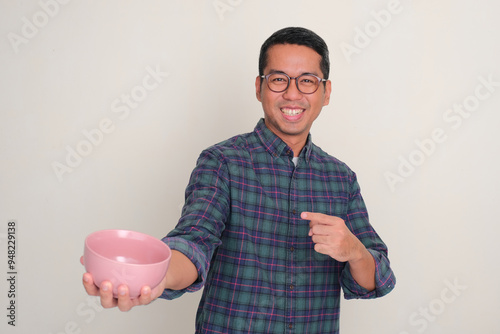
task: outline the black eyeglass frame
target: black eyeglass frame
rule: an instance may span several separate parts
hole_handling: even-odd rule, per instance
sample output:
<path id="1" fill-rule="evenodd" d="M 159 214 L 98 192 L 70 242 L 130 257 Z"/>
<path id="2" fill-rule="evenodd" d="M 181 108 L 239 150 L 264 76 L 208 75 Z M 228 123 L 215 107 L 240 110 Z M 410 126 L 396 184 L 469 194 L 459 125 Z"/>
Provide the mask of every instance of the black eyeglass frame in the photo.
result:
<path id="1" fill-rule="evenodd" d="M 266 83 L 269 89 L 274 92 L 277 93 L 285 92 L 289 87 L 290 83 L 292 79 L 295 79 L 295 83 L 298 90 L 300 92 L 303 94 L 314 94 L 318 89 L 322 82 L 324 82 L 328 81 L 328 79 L 324 79 L 319 77 L 316 75 L 309 73 L 304 73 L 300 75 L 297 77 L 291 77 L 287 74 L 283 72 L 278 71 L 274 71 L 266 75 L 261 75 L 260 77 L 266 80 Z M 315 77 L 318 81 L 318 84 L 316 88 L 313 92 L 307 93 L 302 91 L 299 87 L 299 78 L 303 77 L 304 76 L 311 76 Z M 274 74 L 281 74 L 287 77 L 288 79 L 287 86 L 282 90 L 273 90 L 269 85 L 269 77 Z"/>

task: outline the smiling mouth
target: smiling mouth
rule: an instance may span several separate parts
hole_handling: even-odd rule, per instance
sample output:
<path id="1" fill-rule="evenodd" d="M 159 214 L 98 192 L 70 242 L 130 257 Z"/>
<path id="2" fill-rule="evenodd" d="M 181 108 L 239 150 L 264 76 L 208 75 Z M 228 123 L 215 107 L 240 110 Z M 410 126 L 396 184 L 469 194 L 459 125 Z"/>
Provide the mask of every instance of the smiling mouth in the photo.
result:
<path id="1" fill-rule="evenodd" d="M 290 108 L 280 108 L 281 112 L 286 115 L 289 116 L 296 116 L 304 112 L 305 110 L 306 109 Z"/>

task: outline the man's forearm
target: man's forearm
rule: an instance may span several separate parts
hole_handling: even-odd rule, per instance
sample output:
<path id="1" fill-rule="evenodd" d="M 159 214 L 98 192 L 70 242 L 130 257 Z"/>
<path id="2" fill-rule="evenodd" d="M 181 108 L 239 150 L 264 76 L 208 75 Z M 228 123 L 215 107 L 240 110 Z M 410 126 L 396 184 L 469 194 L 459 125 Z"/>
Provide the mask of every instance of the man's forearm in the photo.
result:
<path id="1" fill-rule="evenodd" d="M 180 290 L 184 289 L 188 287 L 194 283 L 198 277 L 198 273 L 195 266 L 185 255 L 178 251 L 172 249 L 172 254 L 168 271 L 167 270 L 165 288 L 173 290 Z"/>
<path id="2" fill-rule="evenodd" d="M 352 276 L 357 283 L 361 286 L 370 291 L 374 290 L 376 286 L 375 281 L 375 261 L 373 257 L 369 251 L 362 245 L 361 256 L 358 260 L 349 261 L 350 271 Z"/>

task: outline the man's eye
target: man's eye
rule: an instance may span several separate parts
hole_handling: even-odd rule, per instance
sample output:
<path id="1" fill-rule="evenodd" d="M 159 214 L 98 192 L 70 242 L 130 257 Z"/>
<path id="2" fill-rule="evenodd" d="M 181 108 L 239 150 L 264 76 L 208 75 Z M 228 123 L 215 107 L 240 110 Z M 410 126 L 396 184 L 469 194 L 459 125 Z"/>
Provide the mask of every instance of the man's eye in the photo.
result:
<path id="1" fill-rule="evenodd" d="M 278 77 L 276 78 L 272 78 L 271 81 L 275 83 L 286 83 L 287 81 L 287 79 L 286 78 Z"/>
<path id="2" fill-rule="evenodd" d="M 304 77 L 303 79 L 302 77 L 300 82 L 304 84 L 314 84 L 315 82 L 316 81 L 312 78 L 308 77 Z"/>

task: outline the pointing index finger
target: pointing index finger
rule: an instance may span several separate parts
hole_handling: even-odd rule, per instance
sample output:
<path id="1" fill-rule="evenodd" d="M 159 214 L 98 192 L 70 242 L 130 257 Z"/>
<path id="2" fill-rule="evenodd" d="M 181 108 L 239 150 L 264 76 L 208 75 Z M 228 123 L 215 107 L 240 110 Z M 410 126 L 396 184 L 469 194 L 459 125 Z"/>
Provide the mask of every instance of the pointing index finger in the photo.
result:
<path id="1" fill-rule="evenodd" d="M 311 222 L 309 223 L 311 227 L 315 225 L 335 225 L 339 223 L 339 222 L 343 222 L 345 221 L 341 218 L 336 216 L 332 216 L 317 212 L 309 212 L 305 211 L 301 213 L 301 218 L 305 220 L 309 220 Z"/>
<path id="2" fill-rule="evenodd" d="M 309 212 L 305 211 L 301 213 L 301 218 L 305 220 L 311 220 L 309 221 L 316 220 L 322 220 L 325 216 L 324 214 L 315 212 Z"/>
<path id="3" fill-rule="evenodd" d="M 324 219 L 321 219 L 325 216 L 324 215 L 320 213 L 310 212 L 302 212 L 301 214 L 301 218 L 309 221 L 309 225 L 310 229 L 314 228 L 312 227 L 319 224 L 320 225 L 324 224 Z M 312 232 L 313 231 L 310 231 L 310 235 Z"/>

